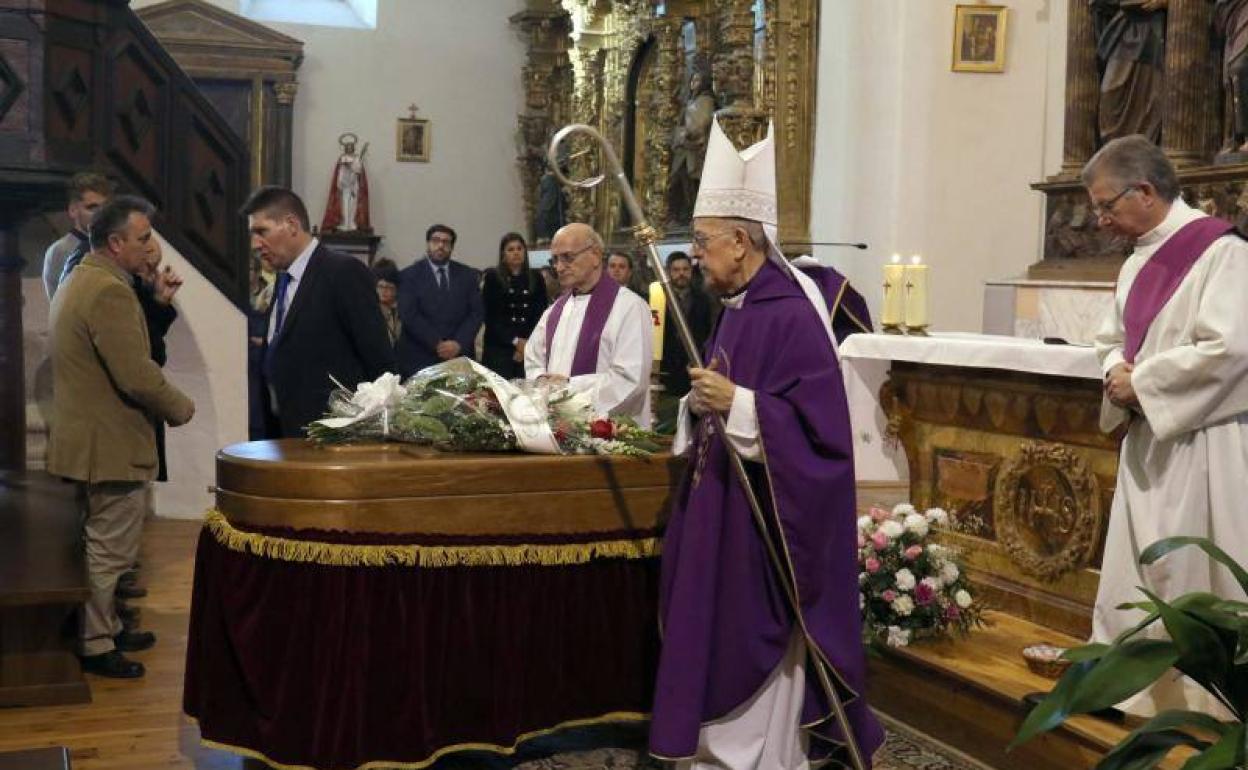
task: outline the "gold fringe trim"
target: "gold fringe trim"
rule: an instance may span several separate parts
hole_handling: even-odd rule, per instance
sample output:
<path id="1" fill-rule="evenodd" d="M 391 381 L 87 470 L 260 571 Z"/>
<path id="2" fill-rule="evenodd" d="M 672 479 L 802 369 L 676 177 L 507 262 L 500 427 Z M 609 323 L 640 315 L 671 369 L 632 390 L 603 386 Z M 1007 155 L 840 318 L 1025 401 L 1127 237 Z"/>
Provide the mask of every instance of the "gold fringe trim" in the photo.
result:
<path id="1" fill-rule="evenodd" d="M 277 560 L 333 566 L 415 566 L 429 568 L 464 566 L 511 566 L 534 565 L 558 566 L 582 564 L 597 559 L 640 559 L 657 557 L 661 551 L 661 540 L 656 537 L 562 544 L 467 545 L 355 545 L 293 539 L 237 530 L 218 509 L 206 513 L 205 525 L 219 543 L 231 550 Z"/>
<path id="2" fill-rule="evenodd" d="M 448 754 L 465 751 L 484 751 L 506 756 L 514 755 L 522 744 L 539 737 L 543 737 L 567 729 L 611 723 L 647 721 L 650 717 L 648 713 L 630 712 L 613 712 L 598 717 L 566 721 L 552 727 L 531 731 L 518 736 L 511 746 L 480 742 L 471 742 L 451 745 L 439 749 L 423 760 L 416 762 L 399 762 L 383 760 L 373 760 L 357 766 L 353 770 L 423 770 Z M 318 770 L 315 766 L 301 765 L 292 765 L 280 763 L 253 749 L 221 743 L 201 737 L 200 743 L 210 748 L 228 751 L 263 762 L 279 770 Z M 193 717 L 187 718 L 198 725 L 198 720 Z"/>

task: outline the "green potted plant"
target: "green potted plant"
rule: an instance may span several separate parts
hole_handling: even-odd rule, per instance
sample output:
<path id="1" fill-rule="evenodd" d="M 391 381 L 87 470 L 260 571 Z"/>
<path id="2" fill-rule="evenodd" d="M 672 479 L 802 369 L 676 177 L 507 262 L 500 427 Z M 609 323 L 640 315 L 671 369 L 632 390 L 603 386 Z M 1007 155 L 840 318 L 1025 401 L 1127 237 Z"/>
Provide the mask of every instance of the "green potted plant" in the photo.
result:
<path id="1" fill-rule="evenodd" d="M 1060 725 L 1069 716 L 1104 710 L 1145 689 L 1172 668 L 1179 670 L 1209 692 L 1233 714 L 1234 720 L 1224 722 L 1198 711 L 1172 710 L 1159 713 L 1131 732 L 1097 764 L 1095 770 L 1145 770 L 1157 766 L 1175 747 L 1189 746 L 1195 754 L 1183 765 L 1183 770 L 1226 770 L 1245 767 L 1245 715 L 1248 711 L 1248 602 L 1230 600 L 1205 592 L 1191 592 L 1168 602 L 1141 588 L 1148 600 L 1118 607 L 1145 611 L 1144 619 L 1109 644 L 1091 644 L 1069 650 L 1063 655 L 1073 663 L 1056 685 L 1028 715 L 1011 745 L 1010 749 Z M 1240 586 L 1248 593 L 1248 572 L 1206 538 L 1174 537 L 1155 542 L 1141 554 L 1140 562 L 1148 566 L 1177 548 L 1195 546 L 1231 571 Z M 1160 621 L 1171 639 L 1140 638 L 1140 632 Z"/>

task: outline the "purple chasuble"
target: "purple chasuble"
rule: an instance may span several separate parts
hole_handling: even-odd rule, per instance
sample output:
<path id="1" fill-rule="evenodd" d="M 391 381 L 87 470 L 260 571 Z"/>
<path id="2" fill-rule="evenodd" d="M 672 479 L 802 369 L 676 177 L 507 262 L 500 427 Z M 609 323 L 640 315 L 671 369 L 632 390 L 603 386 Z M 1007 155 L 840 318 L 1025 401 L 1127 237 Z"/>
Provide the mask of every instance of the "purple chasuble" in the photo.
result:
<path id="1" fill-rule="evenodd" d="M 850 284 L 846 277 L 832 267 L 811 265 L 798 268 L 807 276 L 811 278 L 821 290 L 830 313 L 833 332 L 839 345 L 851 334 L 860 332 L 868 333 L 872 332 L 869 309 L 864 299 Z"/>
<path id="2" fill-rule="evenodd" d="M 604 273 L 589 294 L 590 298 L 580 330 L 569 377 L 595 373 L 602 333 L 620 288 L 619 284 Z M 552 306 L 545 330 L 546 354 L 548 368 L 555 333 L 566 303 L 572 295 L 570 291 L 562 294 Z"/>
<path id="3" fill-rule="evenodd" d="M 1234 225 L 1220 218 L 1202 217 L 1186 224 L 1170 237 L 1144 265 L 1137 274 L 1128 293 L 1123 312 L 1124 334 L 1124 358 L 1129 363 L 1133 363 L 1155 318 L 1177 289 L 1193 266 L 1213 242 L 1234 229 Z"/>
<path id="4" fill-rule="evenodd" d="M 747 463 L 786 570 L 795 578 L 802 622 L 815 641 L 846 706 L 863 757 L 869 759 L 883 740 L 883 732 L 864 700 L 866 659 L 862 640 L 857 577 L 855 483 L 849 414 L 839 365 L 818 317 L 798 284 L 769 261 L 751 281 L 741 309 L 725 309 L 704 352 L 732 382 L 754 390 L 764 460 Z M 709 432 L 710 421 L 699 420 L 685 477 L 675 498 L 664 541 L 660 590 L 660 618 L 663 635 L 650 734 L 650 752 L 658 757 L 683 758 L 695 754 L 702 724 L 723 717 L 753 697 L 782 659 L 797 621 L 780 587 L 721 438 Z M 811 758 L 842 755 L 841 733 L 808 655 L 805 699 L 800 723 L 809 729 Z"/>

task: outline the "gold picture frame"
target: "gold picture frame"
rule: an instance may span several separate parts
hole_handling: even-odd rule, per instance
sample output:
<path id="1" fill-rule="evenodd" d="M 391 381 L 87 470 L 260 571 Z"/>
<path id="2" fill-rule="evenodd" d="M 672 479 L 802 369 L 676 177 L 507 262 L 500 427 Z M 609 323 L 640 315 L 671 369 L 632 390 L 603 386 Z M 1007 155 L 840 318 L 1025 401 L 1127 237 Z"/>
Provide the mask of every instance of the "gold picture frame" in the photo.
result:
<path id="1" fill-rule="evenodd" d="M 1002 73 L 1005 69 L 1006 39 L 1008 15 L 1008 6 L 959 4 L 955 8 L 955 18 L 953 42 L 952 71 L 960 72 Z"/>
<path id="2" fill-rule="evenodd" d="M 396 160 L 402 162 L 429 162 L 430 156 L 430 121 L 426 119 L 412 118 L 398 118 L 396 129 Z"/>

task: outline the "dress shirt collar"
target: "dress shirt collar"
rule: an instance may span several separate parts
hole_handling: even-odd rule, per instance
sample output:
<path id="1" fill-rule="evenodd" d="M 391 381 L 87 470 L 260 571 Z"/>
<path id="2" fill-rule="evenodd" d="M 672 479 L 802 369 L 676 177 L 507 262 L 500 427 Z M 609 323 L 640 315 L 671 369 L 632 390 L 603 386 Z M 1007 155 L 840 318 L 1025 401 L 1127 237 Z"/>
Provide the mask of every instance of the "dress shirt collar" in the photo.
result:
<path id="1" fill-rule="evenodd" d="M 287 270 L 291 280 L 297 283 L 301 280 L 303 274 L 307 268 L 311 255 L 319 245 L 319 239 L 314 237 Z"/>

